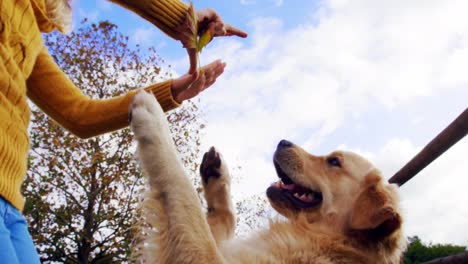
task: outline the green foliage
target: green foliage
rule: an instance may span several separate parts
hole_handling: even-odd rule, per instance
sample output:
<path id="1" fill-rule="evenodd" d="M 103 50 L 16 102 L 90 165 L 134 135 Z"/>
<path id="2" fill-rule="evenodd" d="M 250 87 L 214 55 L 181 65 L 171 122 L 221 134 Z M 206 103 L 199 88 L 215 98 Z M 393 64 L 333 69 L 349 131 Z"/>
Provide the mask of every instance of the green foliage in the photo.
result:
<path id="1" fill-rule="evenodd" d="M 29 170 L 23 189 L 26 199 L 25 214 L 29 221 L 30 230 L 41 258 L 41 262 L 82 263 L 111 263 L 127 261 L 129 257 L 135 221 L 138 217 L 136 210 L 138 195 L 144 187 L 145 182 L 133 157 L 132 138 L 128 128 L 89 139 L 84 140 L 77 138 L 63 129 L 39 110 L 32 108 L 30 133 L 31 149 L 29 160 Z M 102 22 L 90 25 L 83 21 L 82 26 L 70 35 L 51 34 L 45 36 L 45 42 L 56 62 L 83 93 L 94 99 L 104 99 L 123 94 L 132 89 L 140 88 L 170 77 L 169 73 L 163 74 L 161 69 L 164 62 L 152 48 L 144 53 L 137 47 L 133 48 L 129 46 L 127 37 L 119 33 L 116 26 L 108 22 Z M 196 167 L 193 157 L 198 156 L 198 148 L 203 126 L 196 103 L 188 102 L 168 116 L 176 144 L 182 158 L 193 174 Z"/>
<path id="2" fill-rule="evenodd" d="M 427 245 L 422 242 L 419 237 L 416 236 L 409 238 L 410 243 L 407 250 L 404 255 L 404 264 L 416 264 L 421 263 L 435 259 L 448 256 L 454 255 L 463 252 L 467 250 L 465 246 L 460 246 L 449 244 L 431 244 Z"/>

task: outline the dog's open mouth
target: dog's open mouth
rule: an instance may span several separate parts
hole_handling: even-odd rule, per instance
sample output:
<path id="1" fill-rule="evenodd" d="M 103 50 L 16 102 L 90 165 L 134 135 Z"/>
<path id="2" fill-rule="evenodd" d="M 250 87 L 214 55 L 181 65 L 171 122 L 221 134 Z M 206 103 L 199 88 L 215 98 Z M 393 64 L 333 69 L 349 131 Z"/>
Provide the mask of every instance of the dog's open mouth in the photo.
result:
<path id="1" fill-rule="evenodd" d="M 318 191 L 312 190 L 294 182 L 281 168 L 278 163 L 274 162 L 275 168 L 277 173 L 280 180 L 272 184 L 267 192 L 270 192 L 269 196 L 277 197 L 277 198 L 289 200 L 293 205 L 299 209 L 305 209 L 315 207 L 322 203 L 322 194 Z"/>

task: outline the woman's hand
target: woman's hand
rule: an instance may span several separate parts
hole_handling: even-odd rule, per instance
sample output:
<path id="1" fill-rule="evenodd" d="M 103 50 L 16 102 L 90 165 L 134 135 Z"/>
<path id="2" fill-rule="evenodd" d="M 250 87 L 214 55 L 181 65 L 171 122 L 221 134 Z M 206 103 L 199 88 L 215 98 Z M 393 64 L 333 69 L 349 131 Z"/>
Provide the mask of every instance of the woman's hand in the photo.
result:
<path id="1" fill-rule="evenodd" d="M 247 33 L 228 24 L 224 23 L 220 16 L 215 10 L 211 9 L 202 9 L 197 11 L 196 10 L 196 14 L 198 23 L 198 30 L 197 34 L 201 35 L 207 31 L 210 31 L 210 36 L 214 37 L 227 36 L 236 36 L 244 38 L 248 37 Z M 195 80 L 198 76 L 197 69 L 198 64 L 197 49 L 195 48 L 187 48 L 188 55 L 190 60 L 190 68 L 188 72 L 189 74 L 193 74 Z"/>
<path id="2" fill-rule="evenodd" d="M 173 97 L 176 102 L 181 103 L 186 100 L 190 99 L 196 96 L 201 92 L 211 86 L 216 80 L 224 71 L 226 64 L 219 60 L 217 60 L 201 68 L 198 78 L 195 80 L 193 74 L 188 73 L 177 79 L 173 80 L 171 88 Z M 197 73 L 199 71 L 194 71 Z"/>

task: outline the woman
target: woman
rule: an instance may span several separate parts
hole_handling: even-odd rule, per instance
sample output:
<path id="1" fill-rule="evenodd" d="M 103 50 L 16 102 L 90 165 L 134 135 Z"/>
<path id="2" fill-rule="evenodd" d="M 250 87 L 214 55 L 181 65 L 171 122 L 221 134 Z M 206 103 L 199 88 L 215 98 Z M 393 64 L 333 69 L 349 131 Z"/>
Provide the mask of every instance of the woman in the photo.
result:
<path id="1" fill-rule="evenodd" d="M 71 132 L 82 138 L 91 137 L 128 126 L 127 109 L 135 91 L 131 91 L 124 96 L 101 100 L 93 100 L 83 94 L 67 77 L 59 68 L 48 53 L 40 34 L 58 30 L 65 33 L 70 27 L 71 15 L 69 2 L 63 0 L 18 0 L 14 1 L 0 1 L 0 263 L 38 263 L 39 259 L 35 249 L 24 218 L 21 214 L 25 201 L 19 190 L 26 174 L 29 143 L 27 130 L 29 121 L 28 97 L 47 114 Z M 200 74 L 196 69 L 197 61 L 196 48 L 193 44 L 194 29 L 199 28 L 198 33 L 208 30 L 211 36 L 238 36 L 246 38 L 247 34 L 224 23 L 214 11 L 209 9 L 192 13 L 193 9 L 178 0 L 111 0 L 115 3 L 134 12 L 155 25 L 171 37 L 181 42 L 187 50 L 190 60 L 190 68 L 188 73 L 180 78 L 152 85 L 143 89 L 153 93 L 165 111 L 175 108 L 184 101 L 193 97 L 213 84 L 217 77 L 223 72 L 225 64 L 217 61 L 205 66 Z M 193 24 L 192 14 L 196 15 L 198 23 L 197 27 Z"/>

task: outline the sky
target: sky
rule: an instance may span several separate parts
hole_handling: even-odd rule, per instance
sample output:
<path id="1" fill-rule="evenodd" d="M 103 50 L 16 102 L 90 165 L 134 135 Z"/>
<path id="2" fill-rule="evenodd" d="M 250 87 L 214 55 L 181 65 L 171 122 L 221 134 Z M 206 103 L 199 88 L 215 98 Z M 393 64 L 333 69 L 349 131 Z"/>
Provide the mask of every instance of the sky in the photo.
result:
<path id="1" fill-rule="evenodd" d="M 280 139 L 288 139 L 313 154 L 323 155 L 340 148 L 357 152 L 372 161 L 388 179 L 441 131 L 468 107 L 468 1 L 422 0 L 409 1 L 341 0 L 308 1 L 298 0 L 234 0 L 226 1 L 194 1 L 196 9 L 210 7 L 216 10 L 225 21 L 248 32 L 249 38 L 216 38 L 201 53 L 201 63 L 206 64 L 218 58 L 228 63 L 225 72 L 212 87 L 199 96 L 207 125 L 203 142 L 206 149 L 213 144 L 220 150 L 231 167 L 242 166 L 233 185 L 233 196 L 244 197 L 263 193 L 270 183 L 277 180 L 271 158 Z M 468 185 L 468 138 L 464 138 L 400 189 L 405 222 L 404 226 L 407 236 L 419 235 L 423 241 L 437 243 L 453 243 L 468 246 L 468 211 L 466 189 Z M 118 6 L 102 0 L 92 1 L 76 0 L 74 4 L 74 24 L 86 17 L 91 21 L 108 20 L 118 25 L 120 30 L 130 37 L 130 42 L 145 47 L 153 46 L 175 71 L 175 76 L 183 74 L 188 70 L 188 59 L 180 44 L 166 36 L 151 24 Z"/>

